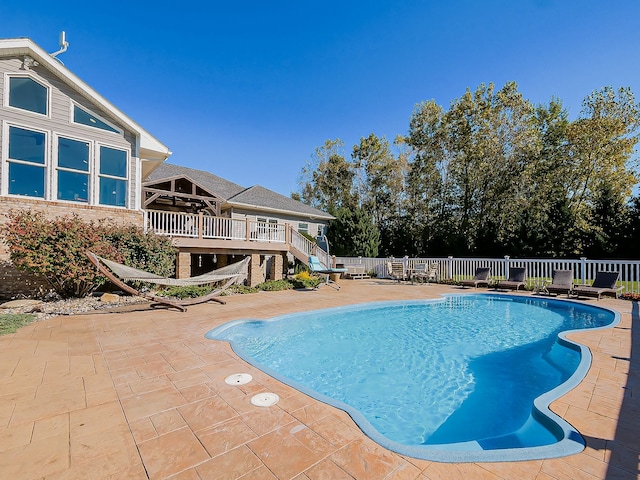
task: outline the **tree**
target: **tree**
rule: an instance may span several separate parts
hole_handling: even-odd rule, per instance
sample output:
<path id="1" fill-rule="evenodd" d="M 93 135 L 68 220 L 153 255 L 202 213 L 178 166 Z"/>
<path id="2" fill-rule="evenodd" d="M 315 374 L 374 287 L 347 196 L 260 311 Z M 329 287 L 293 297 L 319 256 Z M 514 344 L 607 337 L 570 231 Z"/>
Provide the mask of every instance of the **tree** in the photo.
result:
<path id="1" fill-rule="evenodd" d="M 339 139 L 334 140 L 326 140 L 323 146 L 316 149 L 310 160 L 301 171 L 299 182 L 301 188 L 300 199 L 305 203 L 333 214 L 341 207 L 354 208 L 357 204 L 357 196 L 354 190 L 354 182 L 355 172 L 352 164 L 346 161 L 343 151 L 344 143 Z"/>
<path id="2" fill-rule="evenodd" d="M 582 241 L 579 247 L 581 252 L 598 251 L 596 244 L 611 243 L 616 236 L 620 235 L 616 228 L 624 224 L 623 212 L 631 195 L 632 189 L 638 180 L 637 169 L 637 161 L 633 156 L 635 146 L 638 140 L 638 130 L 640 118 L 640 108 L 635 103 L 633 94 L 629 88 L 621 88 L 616 92 L 612 87 L 606 87 L 589 95 L 583 102 L 583 110 L 579 119 L 572 123 L 568 128 L 569 147 L 569 155 L 572 165 L 569 181 L 569 201 L 571 210 L 575 213 L 577 227 Z M 603 207 L 608 210 L 609 214 L 618 216 L 601 226 Z"/>
<path id="3" fill-rule="evenodd" d="M 372 220 L 380 234 L 380 241 L 388 247 L 390 239 L 389 224 L 393 218 L 397 217 L 403 208 L 404 200 L 403 195 L 406 164 L 402 156 L 396 157 L 391 151 L 390 144 L 384 137 L 379 138 L 373 133 L 366 137 L 361 137 L 359 145 L 354 145 L 352 156 L 357 174 L 356 179 L 356 188 L 360 202 L 360 206 Z"/>
<path id="4" fill-rule="evenodd" d="M 336 220 L 332 221 L 331 225 L 328 231 L 328 236 L 332 249 L 331 253 L 340 256 L 352 256 L 377 257 L 378 253 L 378 247 L 380 240 L 379 231 L 370 214 L 362 208 L 351 208 L 341 207 L 335 212 Z"/>

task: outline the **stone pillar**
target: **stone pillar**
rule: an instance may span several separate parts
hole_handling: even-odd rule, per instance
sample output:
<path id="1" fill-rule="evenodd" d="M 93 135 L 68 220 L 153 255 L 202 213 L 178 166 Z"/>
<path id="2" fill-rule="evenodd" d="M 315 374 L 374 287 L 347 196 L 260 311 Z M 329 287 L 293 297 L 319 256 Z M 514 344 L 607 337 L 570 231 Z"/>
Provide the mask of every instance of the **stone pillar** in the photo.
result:
<path id="1" fill-rule="evenodd" d="M 176 273 L 176 278 L 180 279 L 183 278 L 189 278 L 191 275 L 191 254 L 188 252 L 179 252 L 177 256 Z"/>
<path id="2" fill-rule="evenodd" d="M 248 283 L 250 287 L 254 287 L 259 284 L 265 281 L 265 279 L 262 262 L 262 258 L 260 254 L 251 254 L 251 258 L 248 279 Z"/>
<path id="3" fill-rule="evenodd" d="M 283 276 L 283 255 L 276 254 L 272 256 L 271 261 L 270 278 L 273 280 L 282 280 Z"/>

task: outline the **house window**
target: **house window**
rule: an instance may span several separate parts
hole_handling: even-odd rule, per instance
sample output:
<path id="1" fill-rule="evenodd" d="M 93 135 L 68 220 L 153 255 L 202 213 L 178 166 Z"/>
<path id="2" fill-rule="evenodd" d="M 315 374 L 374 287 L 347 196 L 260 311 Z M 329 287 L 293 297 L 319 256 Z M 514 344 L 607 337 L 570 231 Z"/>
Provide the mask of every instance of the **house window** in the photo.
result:
<path id="1" fill-rule="evenodd" d="M 16 127 L 9 127 L 8 170 L 8 194 L 45 198 L 45 151 L 46 137 L 44 133 Z"/>
<path id="2" fill-rule="evenodd" d="M 119 131 L 95 115 L 90 113 L 76 105 L 73 105 L 73 122 L 79 124 L 92 127 L 111 132 L 119 133 Z"/>
<path id="3" fill-rule="evenodd" d="M 48 96 L 48 91 L 46 87 L 32 79 L 28 77 L 9 77 L 9 106 L 45 115 L 47 114 Z"/>
<path id="4" fill-rule="evenodd" d="M 88 203 L 89 198 L 89 143 L 70 139 L 62 137 L 58 137 L 58 169 L 57 173 L 58 187 L 58 199 Z"/>
<path id="5" fill-rule="evenodd" d="M 103 205 L 108 205 L 125 207 L 127 202 L 127 160 L 127 152 L 125 151 L 103 146 L 100 146 L 99 189 L 99 203 Z"/>
<path id="6" fill-rule="evenodd" d="M 309 227 L 308 223 L 299 223 L 298 226 L 298 232 L 300 233 L 309 234 Z"/>

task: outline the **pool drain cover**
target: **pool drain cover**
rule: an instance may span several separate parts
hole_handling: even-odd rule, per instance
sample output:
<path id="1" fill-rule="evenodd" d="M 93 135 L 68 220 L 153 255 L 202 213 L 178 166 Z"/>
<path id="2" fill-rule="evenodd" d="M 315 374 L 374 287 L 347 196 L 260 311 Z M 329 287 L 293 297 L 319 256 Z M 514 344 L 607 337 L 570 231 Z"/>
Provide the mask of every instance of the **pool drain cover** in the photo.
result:
<path id="1" fill-rule="evenodd" d="M 251 403 L 256 406 L 271 406 L 276 404 L 279 400 L 278 394 L 273 393 L 263 393 L 256 395 L 251 399 Z"/>
<path id="2" fill-rule="evenodd" d="M 243 385 L 249 383 L 252 379 L 251 375 L 247 373 L 240 373 L 238 374 L 234 374 L 229 376 L 225 378 L 225 383 L 231 385 Z"/>

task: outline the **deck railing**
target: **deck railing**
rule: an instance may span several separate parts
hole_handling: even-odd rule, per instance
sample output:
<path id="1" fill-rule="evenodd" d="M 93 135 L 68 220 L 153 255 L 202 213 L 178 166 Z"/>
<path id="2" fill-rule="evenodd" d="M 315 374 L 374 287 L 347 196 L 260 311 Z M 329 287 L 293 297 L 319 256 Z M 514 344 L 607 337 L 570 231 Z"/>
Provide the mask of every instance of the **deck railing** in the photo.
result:
<path id="1" fill-rule="evenodd" d="M 551 278 L 553 270 L 560 269 L 573 270 L 575 283 L 584 284 L 591 284 L 598 271 L 614 271 L 620 274 L 618 284 L 624 287 L 623 292 L 640 293 L 640 260 L 600 260 L 583 257 L 578 259 L 517 259 L 506 256 L 502 258 L 456 258 L 452 257 L 392 258 L 337 257 L 335 262 L 347 265 L 360 265 L 365 266 L 366 270 L 374 273 L 379 277 L 387 277 L 387 262 L 391 260 L 398 261 L 403 261 L 408 269 L 414 268 L 416 264 L 429 263 L 438 263 L 440 278 L 457 281 L 466 278 L 472 278 L 477 267 L 489 267 L 491 271 L 491 277 L 495 280 L 500 280 L 508 277 L 509 269 L 513 267 L 525 267 L 527 271 L 527 277 L 528 285 L 533 288 L 540 286 Z"/>
<path id="2" fill-rule="evenodd" d="M 248 219 L 238 219 L 207 216 L 199 214 L 189 214 L 174 212 L 145 210 L 144 215 L 144 223 L 145 231 L 153 231 L 158 234 L 176 237 L 185 237 L 211 239 L 222 239 L 277 243 L 286 243 L 286 225 L 255 221 Z"/>

